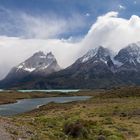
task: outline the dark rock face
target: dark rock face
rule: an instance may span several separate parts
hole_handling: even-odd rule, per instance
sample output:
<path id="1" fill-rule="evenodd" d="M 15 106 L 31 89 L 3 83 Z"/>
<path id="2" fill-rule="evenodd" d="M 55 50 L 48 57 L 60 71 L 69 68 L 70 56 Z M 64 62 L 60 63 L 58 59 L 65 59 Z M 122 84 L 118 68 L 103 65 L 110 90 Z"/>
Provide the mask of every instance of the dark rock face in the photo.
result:
<path id="1" fill-rule="evenodd" d="M 13 72 L 18 71 L 18 75 L 20 78 L 20 73 L 26 72 L 24 78 L 21 78 L 16 85 L 12 86 L 8 86 L 11 87 L 21 88 L 34 89 L 65 89 L 67 88 L 72 89 L 105 88 L 110 88 L 115 86 L 134 85 L 140 85 L 140 49 L 139 45 L 135 44 L 130 44 L 125 48 L 119 51 L 117 55 L 113 56 L 112 52 L 109 50 L 101 46 L 92 50 L 88 52 L 69 67 L 63 70 L 60 70 L 60 68 L 56 60 L 52 54 L 50 53 L 46 55 L 43 54 L 45 53 L 39 52 L 37 53 L 23 63 L 20 64 L 17 68 L 12 70 Z M 27 70 L 28 70 L 28 74 L 31 70 L 33 70 L 30 75 L 26 74 Z M 9 74 L 15 76 L 17 74 Z M 35 70 L 32 69 L 35 68 Z M 31 58 L 33 57 L 34 59 Z"/>
<path id="2" fill-rule="evenodd" d="M 115 57 L 115 59 L 119 61 L 124 64 L 127 63 L 136 64 L 140 63 L 140 47 L 136 44 L 130 44 L 129 46 L 119 51 L 119 52 Z"/>
<path id="3" fill-rule="evenodd" d="M 119 52 L 115 57 L 114 59 L 122 63 L 122 64 L 118 71 L 138 71 L 136 72 L 140 71 L 140 47 L 136 44 L 131 44 L 129 45 L 125 48 L 119 51 Z"/>

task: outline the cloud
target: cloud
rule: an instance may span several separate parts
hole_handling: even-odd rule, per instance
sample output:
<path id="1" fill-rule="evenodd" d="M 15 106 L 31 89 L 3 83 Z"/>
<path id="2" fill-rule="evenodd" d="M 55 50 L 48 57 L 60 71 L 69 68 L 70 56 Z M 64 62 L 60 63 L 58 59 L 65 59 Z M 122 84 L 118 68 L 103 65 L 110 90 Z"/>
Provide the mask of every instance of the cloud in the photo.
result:
<path id="1" fill-rule="evenodd" d="M 78 58 L 77 52 L 79 52 L 80 46 L 78 43 L 74 43 L 68 40 L 56 39 L 37 39 L 35 38 L 31 39 L 27 39 L 15 37 L 11 37 L 1 36 L 0 39 L 0 78 L 3 78 L 9 71 L 12 67 L 17 65 L 25 60 L 29 57 L 34 53 L 41 50 L 45 52 L 46 53 L 52 51 L 58 61 L 58 62 L 63 68 L 71 64 L 75 61 L 76 58 Z"/>
<path id="2" fill-rule="evenodd" d="M 0 35 L 11 36 L 21 36 L 21 35 L 23 32 L 23 22 L 20 15 L 19 16 L 20 12 L 15 13 L 14 11 L 11 11 L 5 8 L 0 6 L 0 19 L 1 17 L 0 24 Z"/>
<path id="3" fill-rule="evenodd" d="M 134 4 L 137 4 L 137 1 L 134 1 Z"/>
<path id="4" fill-rule="evenodd" d="M 125 10 L 126 8 L 126 7 L 120 4 L 119 7 L 120 10 Z"/>
<path id="5" fill-rule="evenodd" d="M 60 20 L 52 25 L 52 20 L 51 20 L 47 19 L 43 20 L 42 16 L 41 19 L 33 17 L 29 18 L 29 15 L 24 15 L 24 22 L 30 24 L 26 26 L 21 25 L 29 30 L 26 32 L 24 37 L 20 36 L 14 37 L 0 36 L 0 78 L 3 78 L 13 66 L 15 66 L 29 57 L 35 52 L 41 50 L 47 52 L 52 51 L 56 57 L 59 63 L 62 67 L 66 67 L 73 63 L 76 59 L 83 55 L 84 53 L 90 49 L 97 47 L 101 45 L 107 48 L 109 48 L 116 52 L 130 43 L 132 43 L 140 41 L 140 17 L 134 15 L 130 17 L 130 19 L 119 18 L 119 13 L 113 11 L 98 17 L 95 23 L 91 27 L 86 35 L 82 39 L 78 39 L 71 37 L 68 39 L 61 39 L 54 37 L 58 35 L 57 32 L 60 34 L 64 32 L 64 33 L 72 29 L 79 29 L 79 27 L 82 26 L 77 19 L 76 23 L 81 25 L 75 25 L 71 17 L 68 21 Z M 54 30 L 50 29 L 50 33 L 46 32 L 51 26 L 56 26 Z M 48 24 L 48 20 L 51 22 Z M 58 23 L 58 29 L 56 28 Z M 59 27 L 62 27 L 60 31 Z M 29 34 L 30 38 L 27 38 Z"/>
<path id="6" fill-rule="evenodd" d="M 90 13 L 86 13 L 85 17 L 86 16 L 89 17 L 90 15 Z"/>
<path id="7" fill-rule="evenodd" d="M 100 45 L 102 45 L 106 47 L 111 49 L 116 52 L 120 50 L 122 48 L 131 43 L 137 42 L 140 41 L 140 17 L 133 15 L 130 18 L 130 19 L 119 18 L 118 15 L 120 13 L 116 12 L 110 12 L 102 16 L 98 17 L 97 21 L 94 23 L 85 37 L 82 41 L 82 46 L 86 46 L 85 50 L 83 52 L 88 49 L 96 47 Z"/>
<path id="8" fill-rule="evenodd" d="M 75 31 L 75 32 L 82 29 L 82 28 L 86 26 L 86 22 L 83 16 L 79 15 L 80 14 L 75 14 L 69 17 L 65 18 L 59 17 L 53 14 L 45 16 L 34 16 L 28 15 L 24 13 L 22 15 L 22 19 L 24 23 L 24 36 L 28 38 L 46 38 L 44 39 L 51 38 L 57 38 L 62 35 L 65 34 L 69 34 Z"/>
<path id="9" fill-rule="evenodd" d="M 80 30 L 85 26 L 86 26 L 85 17 L 80 15 L 81 14 L 76 14 L 76 13 L 68 17 L 59 17 L 52 13 L 48 15 L 30 15 L 26 13 L 13 11 L 0 7 L 0 14 L 1 18 L 0 23 L 0 79 L 2 79 L 9 71 L 12 67 L 17 65 L 29 57 L 35 52 L 40 50 L 44 50 L 46 52 L 52 51 L 56 56 L 59 62 L 62 67 L 65 67 L 71 64 L 74 60 L 75 56 L 74 56 L 77 51 L 79 47 L 75 45 L 75 41 L 76 42 L 81 39 L 78 37 L 74 38 L 72 36 L 67 39 L 63 39 L 60 35 L 64 36 L 67 34 L 71 34 L 71 32 L 76 32 Z"/>
<path id="10" fill-rule="evenodd" d="M 51 38 L 60 38 L 58 37 L 63 36 L 66 34 L 70 34 L 77 31 L 82 30 L 86 25 L 86 18 L 78 13 L 74 13 L 69 16 L 70 17 L 65 17 L 59 16 L 55 13 L 50 13 L 38 15 L 36 14 L 30 14 L 20 11 L 10 10 L 0 6 L 0 18 L 1 16 L 0 25 L 0 35 L 3 35 L 13 37 L 13 36 L 25 38 L 42 38 L 46 39 Z"/>

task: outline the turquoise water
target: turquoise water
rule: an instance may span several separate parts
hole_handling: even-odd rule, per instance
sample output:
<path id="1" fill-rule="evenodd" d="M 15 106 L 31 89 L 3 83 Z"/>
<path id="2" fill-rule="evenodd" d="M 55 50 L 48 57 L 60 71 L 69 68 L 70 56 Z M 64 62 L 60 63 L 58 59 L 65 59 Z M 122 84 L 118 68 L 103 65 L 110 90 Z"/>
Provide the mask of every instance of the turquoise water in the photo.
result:
<path id="1" fill-rule="evenodd" d="M 10 116 L 25 113 L 23 112 L 27 112 L 39 107 L 39 106 L 47 104 L 51 102 L 60 103 L 65 103 L 75 101 L 79 101 L 86 100 L 92 97 L 88 96 L 74 96 L 72 97 L 56 97 L 44 98 L 28 99 L 18 100 L 18 102 L 17 103 L 9 104 L 0 105 L 0 116 Z"/>
<path id="2" fill-rule="evenodd" d="M 80 90 L 78 89 L 76 90 L 17 90 L 20 92 L 24 92 L 22 93 L 29 92 L 49 92 L 47 93 L 54 92 L 58 92 L 65 93 L 74 92 L 78 92 Z"/>

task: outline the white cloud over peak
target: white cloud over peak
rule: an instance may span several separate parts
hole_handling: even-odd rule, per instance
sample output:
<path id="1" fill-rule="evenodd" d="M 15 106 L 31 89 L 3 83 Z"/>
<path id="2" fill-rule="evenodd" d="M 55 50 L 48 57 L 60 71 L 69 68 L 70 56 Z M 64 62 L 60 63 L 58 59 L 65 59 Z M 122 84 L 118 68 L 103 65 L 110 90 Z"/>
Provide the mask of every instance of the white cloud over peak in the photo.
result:
<path id="1" fill-rule="evenodd" d="M 65 41 L 57 39 L 25 39 L 14 37 L 2 37 L 1 35 L 0 40 L 0 78 L 3 78 L 9 71 L 13 66 L 15 66 L 24 61 L 34 53 L 41 50 L 42 51 L 43 51 L 46 53 L 51 51 L 55 56 L 57 59 L 59 64 L 63 67 L 65 67 L 72 63 L 75 60 L 75 56 L 77 56 L 76 52 L 77 53 L 79 49 L 78 44 L 72 43 Z"/>
<path id="2" fill-rule="evenodd" d="M 97 47 L 100 45 L 111 49 L 115 51 L 118 51 L 130 43 L 132 43 L 140 41 L 140 17 L 139 17 L 135 15 L 131 16 L 130 19 L 126 19 L 118 17 L 120 13 L 112 11 L 102 16 L 98 17 L 96 22 L 92 25 L 90 29 L 83 39 L 77 41 L 77 42 L 71 40 L 76 40 L 71 37 L 68 40 L 64 39 L 57 39 L 52 37 L 56 35 L 57 35 L 57 31 L 60 32 L 57 28 L 48 35 L 43 31 L 49 29 L 46 27 L 53 28 L 50 26 L 56 26 L 50 22 L 50 25 L 46 24 L 46 19 L 44 22 L 42 18 L 41 17 L 41 22 L 39 18 L 35 19 L 26 19 L 29 17 L 25 17 L 27 23 L 30 23 L 27 29 L 31 34 L 38 35 L 33 38 L 9 37 L 5 36 L 1 36 L 0 39 L 0 78 L 3 78 L 8 72 L 12 67 L 18 64 L 26 59 L 30 56 L 37 51 L 42 50 L 46 52 L 52 51 L 56 57 L 60 65 L 63 67 L 69 66 L 71 64 L 79 57 L 83 55 L 84 53 L 90 49 Z M 79 26 L 75 24 L 80 24 L 78 20 L 76 23 L 71 19 L 68 20 L 70 21 L 59 22 L 59 21 L 56 23 L 61 24 L 57 27 L 62 27 L 62 31 L 65 26 L 66 30 L 63 30 L 66 32 L 72 28 L 75 29 L 76 27 L 79 28 Z M 32 28 L 33 24 L 35 24 L 34 27 L 33 26 Z M 35 23 L 31 22 L 35 21 Z M 68 27 L 66 27 L 67 24 Z M 46 37 L 49 36 L 48 38 Z"/>
<path id="3" fill-rule="evenodd" d="M 82 43 L 83 46 L 89 46 L 85 49 L 89 50 L 87 49 L 97 46 L 102 45 L 115 51 L 119 51 L 122 48 L 131 43 L 137 42 L 140 41 L 140 17 L 139 17 L 135 15 L 131 16 L 130 19 L 119 18 L 118 15 L 120 13 L 116 12 L 110 12 L 105 15 L 98 17 L 97 21 L 93 24 L 89 31 L 83 40 Z"/>

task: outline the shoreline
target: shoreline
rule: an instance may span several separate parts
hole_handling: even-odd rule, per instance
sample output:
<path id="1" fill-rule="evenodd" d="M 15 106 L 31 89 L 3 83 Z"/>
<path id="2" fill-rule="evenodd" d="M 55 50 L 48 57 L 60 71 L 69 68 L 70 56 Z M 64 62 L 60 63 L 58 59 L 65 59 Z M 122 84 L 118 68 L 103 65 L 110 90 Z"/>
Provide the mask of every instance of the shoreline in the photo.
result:
<path id="1" fill-rule="evenodd" d="M 106 98 L 117 97 L 121 97 L 122 95 L 122 97 L 126 96 L 124 97 L 130 96 L 133 94 L 129 93 L 131 95 L 127 95 L 125 92 L 125 96 L 123 92 L 122 92 L 125 88 L 125 91 L 127 88 L 131 90 L 126 92 L 129 92 L 135 88 L 137 91 L 138 89 L 139 91 L 140 87 L 135 86 L 137 87 L 122 87 L 113 89 L 105 90 L 101 89 L 91 90 L 80 90 L 76 92 L 71 92 L 67 93 L 61 92 L 47 92 L 49 93 L 43 92 L 26 92 L 22 93 L 24 92 L 11 91 L 13 90 L 5 92 L 4 90 L 4 92 L 0 92 L 0 105 L 15 103 L 19 100 L 26 99 L 41 98 L 58 97 L 62 97 L 67 96 L 65 97 L 72 96 L 91 96 L 95 98 L 104 98 L 108 97 Z M 121 94 L 117 93 L 116 91 L 120 92 L 121 91 Z"/>
<path id="2" fill-rule="evenodd" d="M 11 91 L 5 92 L 6 91 L 0 93 L 0 105 L 9 104 L 17 103 L 19 101 L 17 100 L 29 99 L 42 98 L 57 97 L 62 97 L 66 96 L 64 97 L 75 96 L 93 96 L 93 93 L 89 93 L 88 91 L 84 91 L 72 92 L 67 93 L 61 92 L 53 92 L 49 93 L 41 92 L 23 92 L 25 93 L 21 92 Z"/>
<path id="3" fill-rule="evenodd" d="M 65 105 L 65 103 L 73 103 L 79 101 L 83 101 L 87 100 L 91 98 L 90 96 L 63 96 L 65 97 L 60 97 L 44 98 L 28 99 L 18 100 L 17 102 L 19 103 L 15 104 L 8 104 L 5 106 L 6 105 L 2 105 L 1 104 L 0 109 L 3 110 L 0 114 L 2 116 L 9 117 L 13 117 L 18 115 L 19 116 L 25 113 L 32 112 L 34 110 L 39 109 L 43 106 L 45 106 L 51 103 L 57 104 L 61 104 Z"/>

